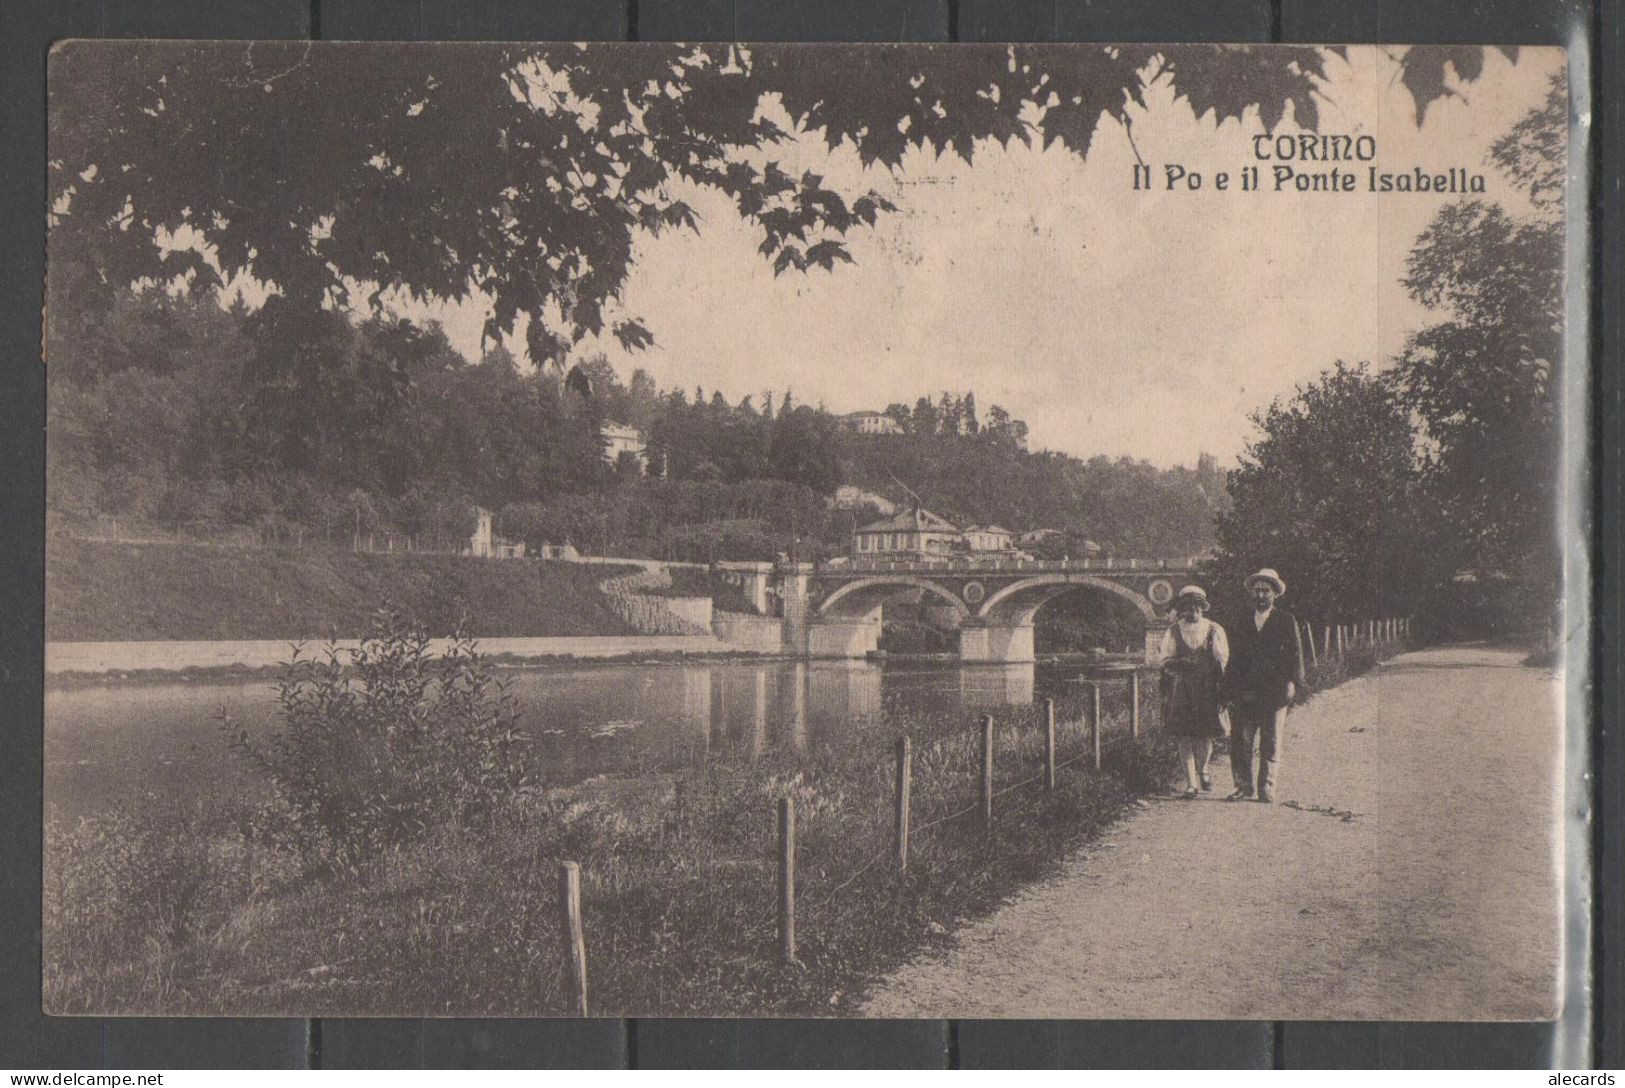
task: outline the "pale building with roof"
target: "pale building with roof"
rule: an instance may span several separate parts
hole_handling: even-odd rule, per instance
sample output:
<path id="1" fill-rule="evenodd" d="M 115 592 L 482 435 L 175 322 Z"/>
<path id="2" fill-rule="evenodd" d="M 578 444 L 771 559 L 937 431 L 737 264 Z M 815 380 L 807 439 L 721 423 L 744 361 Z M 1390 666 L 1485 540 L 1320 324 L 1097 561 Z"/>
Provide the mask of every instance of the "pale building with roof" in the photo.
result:
<path id="1" fill-rule="evenodd" d="M 920 507 L 915 506 L 857 528 L 853 533 L 852 555 L 859 557 L 869 556 L 924 557 L 947 557 L 963 550 L 963 533 L 958 527 L 945 519 Z"/>
<path id="2" fill-rule="evenodd" d="M 849 413 L 841 417 L 846 426 L 859 433 L 875 435 L 903 433 L 903 427 L 898 421 L 882 412 L 863 410 Z"/>
<path id="3" fill-rule="evenodd" d="M 607 459 L 613 464 L 617 462 L 621 453 L 629 453 L 636 457 L 642 467 L 647 468 L 647 443 L 644 435 L 637 428 L 627 425 L 610 422 L 605 422 L 601 431 Z"/>
<path id="4" fill-rule="evenodd" d="M 475 525 L 463 554 L 483 558 L 523 558 L 527 547 L 523 541 L 514 541 L 494 533 L 494 514 L 483 507 L 475 506 L 473 510 Z"/>
<path id="5" fill-rule="evenodd" d="M 963 533 L 966 546 L 972 553 L 987 553 L 1012 552 L 1014 548 L 1014 533 L 995 524 L 973 526 L 965 529 Z"/>

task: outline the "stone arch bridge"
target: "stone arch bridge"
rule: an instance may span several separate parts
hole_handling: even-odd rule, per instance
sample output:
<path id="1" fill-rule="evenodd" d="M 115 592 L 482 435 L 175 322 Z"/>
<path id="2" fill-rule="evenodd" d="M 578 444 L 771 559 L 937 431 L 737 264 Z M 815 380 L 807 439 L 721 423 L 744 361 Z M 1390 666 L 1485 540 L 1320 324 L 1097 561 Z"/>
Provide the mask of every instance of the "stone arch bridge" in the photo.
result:
<path id="1" fill-rule="evenodd" d="M 730 564 L 733 579 L 769 614 L 781 617 L 785 649 L 815 657 L 863 657 L 878 648 L 883 603 L 906 594 L 922 594 L 956 622 L 960 635 L 960 654 L 962 661 L 1016 663 L 1034 661 L 1034 618 L 1044 605 L 1065 593 L 1092 592 L 1120 599 L 1138 611 L 1144 623 L 1146 659 L 1151 659 L 1169 622 L 1168 606 L 1179 587 L 1194 578 L 1194 566 L 1183 561 L 1103 559 L 1057 561 L 1005 560 L 855 560 L 831 564 Z"/>

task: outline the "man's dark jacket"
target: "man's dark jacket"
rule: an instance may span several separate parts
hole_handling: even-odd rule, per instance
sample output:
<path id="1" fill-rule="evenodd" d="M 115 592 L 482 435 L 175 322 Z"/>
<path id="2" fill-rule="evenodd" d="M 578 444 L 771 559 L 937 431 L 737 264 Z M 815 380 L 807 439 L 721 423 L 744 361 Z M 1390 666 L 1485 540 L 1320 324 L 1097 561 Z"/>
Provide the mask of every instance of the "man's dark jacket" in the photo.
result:
<path id="1" fill-rule="evenodd" d="M 1290 703 L 1287 688 L 1289 682 L 1295 683 L 1300 694 L 1304 686 L 1303 656 L 1297 622 L 1292 614 L 1276 606 L 1262 628 L 1257 628 L 1254 614 L 1248 613 L 1227 631 L 1230 655 L 1225 677 L 1228 696 L 1231 702 L 1247 710 L 1273 711 Z"/>

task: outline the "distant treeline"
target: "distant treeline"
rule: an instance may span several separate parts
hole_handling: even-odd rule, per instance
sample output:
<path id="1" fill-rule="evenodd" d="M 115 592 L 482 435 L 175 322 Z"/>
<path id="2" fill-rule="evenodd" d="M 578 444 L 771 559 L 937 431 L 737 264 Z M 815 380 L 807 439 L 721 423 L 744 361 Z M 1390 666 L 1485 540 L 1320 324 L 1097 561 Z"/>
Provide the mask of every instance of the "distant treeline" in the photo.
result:
<path id="1" fill-rule="evenodd" d="M 533 544 L 571 542 L 584 551 L 695 559 L 765 559 L 782 552 L 810 558 L 845 551 L 852 527 L 877 513 L 874 507 L 831 508 L 829 498 L 845 483 L 897 503 L 918 499 L 946 517 L 1021 530 L 1051 528 L 1122 554 L 1188 556 L 1212 544 L 1215 514 L 1224 508 L 1224 475 L 1209 457 L 1194 469 L 1160 470 L 1142 462 L 1027 452 L 1025 425 L 996 404 L 980 415 L 972 392 L 887 407 L 900 434 L 859 434 L 825 409 L 798 403 L 793 393 L 661 390 L 642 369 L 623 381 L 601 356 L 562 367 L 522 367 L 500 347 L 472 363 L 456 351 L 438 327 L 323 311 L 315 337 L 273 298 L 257 310 L 221 308 L 213 295 L 113 288 L 83 274 L 70 255 L 53 269 L 48 448 L 49 509 L 54 527 L 75 531 L 115 517 L 123 525 L 205 537 L 253 535 L 264 542 L 450 550 L 467 542 L 475 504 L 496 512 L 498 533 Z M 647 438 L 646 471 L 630 454 L 610 462 L 600 434 L 606 421 L 634 426 Z"/>

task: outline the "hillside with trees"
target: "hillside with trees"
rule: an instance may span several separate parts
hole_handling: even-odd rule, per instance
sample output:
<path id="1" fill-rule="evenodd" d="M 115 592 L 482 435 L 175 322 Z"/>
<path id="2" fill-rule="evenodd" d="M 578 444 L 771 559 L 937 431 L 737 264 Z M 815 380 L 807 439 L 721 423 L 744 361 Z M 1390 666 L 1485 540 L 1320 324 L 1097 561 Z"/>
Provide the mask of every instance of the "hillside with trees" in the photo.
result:
<path id="1" fill-rule="evenodd" d="M 253 363 L 257 314 L 219 305 L 208 292 L 164 291 L 148 285 L 93 310 L 99 292 L 83 299 L 80 320 L 59 325 L 51 350 L 48 445 L 51 524 L 69 535 L 103 535 L 112 520 L 122 535 L 446 552 L 467 541 L 476 504 L 496 512 L 498 532 L 532 544 L 570 542 L 585 552 L 696 560 L 769 559 L 781 553 L 811 558 L 845 552 L 852 527 L 877 513 L 873 508 L 832 509 L 831 495 L 845 483 L 894 502 L 919 501 L 962 523 L 998 522 L 1013 530 L 1056 529 L 1119 554 L 1189 556 L 1206 549 L 1224 497 L 1223 474 L 1209 458 L 1193 469 L 1160 470 L 1141 462 L 1027 451 L 1024 424 L 996 404 L 980 419 L 973 392 L 921 397 L 914 410 L 888 409 L 903 424 L 898 434 L 859 434 L 824 408 L 798 403 L 793 393 L 661 390 L 643 369 L 623 380 L 602 356 L 575 361 L 565 372 L 524 366 L 500 348 L 472 362 L 457 354 L 439 328 L 377 318 L 357 322 L 329 313 L 324 338 L 305 363 L 324 374 L 320 398 L 297 392 Z M 646 436 L 648 473 L 634 456 L 609 462 L 600 432 L 607 421 L 635 426 Z"/>

